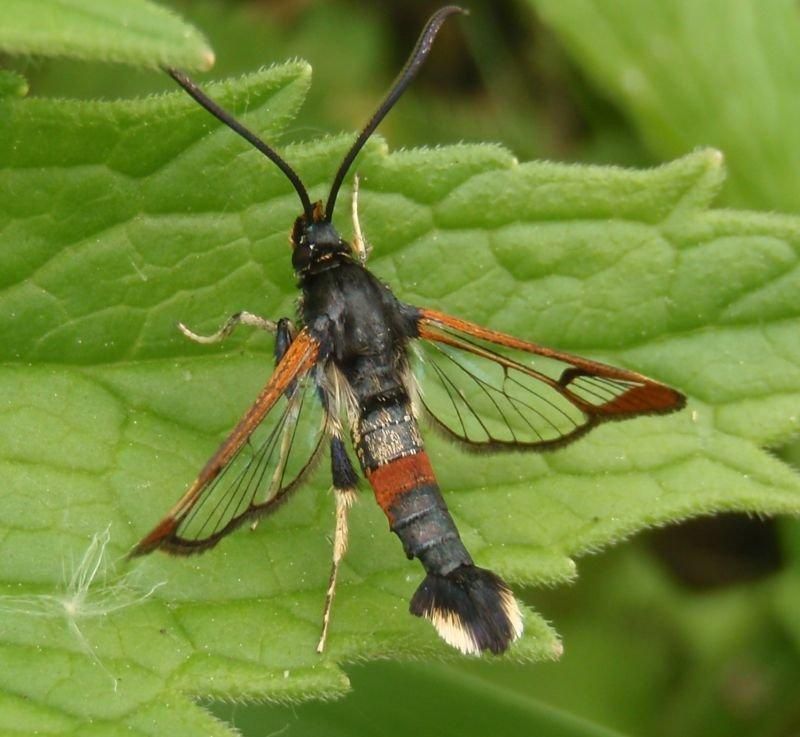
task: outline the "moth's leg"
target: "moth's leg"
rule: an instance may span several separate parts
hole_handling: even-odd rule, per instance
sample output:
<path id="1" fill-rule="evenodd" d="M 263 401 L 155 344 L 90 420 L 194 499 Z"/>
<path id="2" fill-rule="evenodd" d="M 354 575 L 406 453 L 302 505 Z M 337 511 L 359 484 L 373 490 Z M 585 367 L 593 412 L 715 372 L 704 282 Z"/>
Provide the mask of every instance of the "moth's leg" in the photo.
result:
<path id="1" fill-rule="evenodd" d="M 353 242 L 353 247 L 357 255 L 362 266 L 365 265 L 371 248 L 366 242 L 361 229 L 358 210 L 359 177 L 357 173 L 353 179 L 352 200 Z"/>
<path id="2" fill-rule="evenodd" d="M 203 336 L 195 333 L 186 327 L 182 322 L 177 325 L 181 331 L 186 337 L 195 342 L 203 344 L 211 344 L 222 341 L 230 335 L 237 326 L 242 325 L 258 328 L 274 334 L 278 332 L 278 323 L 246 311 L 242 311 L 231 316 L 221 327 L 218 331 L 211 335 Z"/>
<path id="3" fill-rule="evenodd" d="M 348 546 L 348 525 L 347 514 L 357 497 L 356 487 L 358 478 L 347 453 L 344 444 L 339 436 L 333 435 L 331 439 L 331 462 L 335 503 L 335 530 L 333 544 L 332 564 L 324 606 L 321 633 L 317 648 L 317 653 L 323 653 L 326 643 L 339 568 Z"/>
<path id="4" fill-rule="evenodd" d="M 273 323 L 274 327 L 274 332 L 276 336 L 274 352 L 276 366 L 280 363 L 289 347 L 293 341 L 297 333 L 295 326 L 289 318 L 280 318 L 277 323 Z M 259 320 L 264 320 L 255 316 L 251 316 Z M 250 313 L 241 313 L 245 315 Z"/>

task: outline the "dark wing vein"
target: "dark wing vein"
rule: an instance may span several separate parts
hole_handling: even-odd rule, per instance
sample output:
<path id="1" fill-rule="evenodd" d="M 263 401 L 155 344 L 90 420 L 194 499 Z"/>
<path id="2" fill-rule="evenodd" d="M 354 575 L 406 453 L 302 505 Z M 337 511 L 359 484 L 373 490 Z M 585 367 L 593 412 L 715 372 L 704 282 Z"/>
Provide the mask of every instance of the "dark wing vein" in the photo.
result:
<path id="1" fill-rule="evenodd" d="M 322 422 L 317 430 L 312 448 L 294 452 L 299 432 L 309 432 L 313 429 L 305 426 L 303 410 L 306 405 L 315 403 L 308 398 L 312 391 L 306 388 L 311 379 L 307 377 L 293 388 L 284 408 L 274 423 L 258 429 L 237 452 L 228 465 L 211 483 L 202 497 L 179 522 L 175 531 L 175 537 L 185 545 L 207 547 L 246 521 L 263 514 L 282 499 L 288 490 L 296 487 L 311 465 L 321 447 Z M 297 462 L 298 452 L 308 453 L 304 462 Z"/>
<path id="2" fill-rule="evenodd" d="M 319 457 L 327 416 L 324 402 L 313 399 L 320 385 L 314 372 L 322 370 L 316 363 L 319 350 L 319 342 L 304 329 L 294 339 L 258 398 L 233 429 L 170 512 L 134 548 L 130 555 L 141 555 L 158 548 L 183 555 L 207 549 L 245 521 L 273 510 L 301 483 Z"/>
<path id="3" fill-rule="evenodd" d="M 422 404 L 434 423 L 448 435 L 474 449 L 531 448 L 543 449 L 563 445 L 579 437 L 601 422 L 645 414 L 672 412 L 684 406 L 685 399 L 679 392 L 642 375 L 527 342 L 431 310 L 420 310 L 418 329 L 421 340 L 416 372 L 421 375 Z"/>

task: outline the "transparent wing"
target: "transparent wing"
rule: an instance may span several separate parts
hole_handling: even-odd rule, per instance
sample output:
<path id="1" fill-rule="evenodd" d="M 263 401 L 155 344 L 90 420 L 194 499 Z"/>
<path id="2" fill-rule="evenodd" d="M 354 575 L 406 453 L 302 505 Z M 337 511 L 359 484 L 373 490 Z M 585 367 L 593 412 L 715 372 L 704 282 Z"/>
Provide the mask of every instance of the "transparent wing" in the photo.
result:
<path id="1" fill-rule="evenodd" d="M 473 449 L 540 448 L 556 447 L 571 442 L 604 421 L 624 419 L 645 414 L 672 412 L 685 406 L 685 397 L 674 389 L 634 372 L 616 368 L 531 343 L 431 310 L 421 310 L 418 325 L 420 339 L 414 368 L 420 383 L 422 405 L 439 429 Z"/>
<path id="2" fill-rule="evenodd" d="M 180 554 L 188 554 L 208 549 L 245 521 L 272 511 L 303 481 L 320 454 L 325 424 L 325 414 L 315 376 L 318 344 L 303 330 L 294 340 L 256 401 L 215 453 L 177 504 L 133 550 L 131 555 L 141 555 L 158 548 Z"/>

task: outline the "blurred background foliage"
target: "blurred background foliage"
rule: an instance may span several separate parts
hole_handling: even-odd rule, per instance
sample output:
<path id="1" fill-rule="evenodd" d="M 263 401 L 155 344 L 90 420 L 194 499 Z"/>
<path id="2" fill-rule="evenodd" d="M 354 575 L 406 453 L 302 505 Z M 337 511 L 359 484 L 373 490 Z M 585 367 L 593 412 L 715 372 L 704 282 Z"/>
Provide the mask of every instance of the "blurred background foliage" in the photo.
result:
<path id="1" fill-rule="evenodd" d="M 460 660 L 439 664 L 368 664 L 349 667 L 355 691 L 341 702 L 283 706 L 210 706 L 248 735 L 536 734 L 541 735 L 754 735 L 776 737 L 800 734 L 800 528 L 796 522 L 775 522 L 725 515 L 657 531 L 618 549 L 580 562 L 580 579 L 570 589 L 525 592 L 525 599 L 557 624 L 566 644 L 562 662 L 529 666 Z M 708 144 L 723 149 L 731 175 L 722 205 L 787 212 L 800 210 L 797 159 L 800 149 L 800 7 L 796 2 L 747 0 L 469 0 L 470 17 L 446 27 L 426 69 L 380 130 L 393 148 L 471 141 L 500 141 L 522 160 L 537 158 L 646 167 Z M 167 3 L 206 33 L 218 56 L 214 71 L 198 79 L 238 74 L 273 62 L 301 56 L 314 66 L 314 84 L 300 117 L 278 144 L 360 127 L 402 63 L 434 2 L 325 0 L 175 0 Z M 3 60 L 4 67 L 20 69 L 30 81 L 31 95 L 114 99 L 170 89 L 170 83 L 158 74 L 129 68 L 17 58 Z M 776 451 L 800 469 L 800 442 Z"/>

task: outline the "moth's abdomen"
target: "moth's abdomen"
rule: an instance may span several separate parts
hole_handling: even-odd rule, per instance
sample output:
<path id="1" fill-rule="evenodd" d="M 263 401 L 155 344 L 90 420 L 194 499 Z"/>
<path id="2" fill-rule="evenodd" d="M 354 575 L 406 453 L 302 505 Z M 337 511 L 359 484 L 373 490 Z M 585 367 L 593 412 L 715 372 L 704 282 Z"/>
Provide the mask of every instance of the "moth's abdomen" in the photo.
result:
<path id="1" fill-rule="evenodd" d="M 462 542 L 442 496 L 406 398 L 396 398 L 363 412 L 354 436 L 357 454 L 377 500 L 389 520 L 391 530 L 398 535 L 409 558 L 418 558 L 428 574 L 412 598 L 410 612 L 428 618 L 444 640 L 465 653 L 476 654 L 486 650 L 502 653 L 522 633 L 522 616 L 510 588 L 493 572 L 476 567 Z"/>
<path id="2" fill-rule="evenodd" d="M 394 401 L 383 403 L 363 413 L 355 438 L 358 457 L 375 494 L 376 499 L 389 520 L 392 531 L 400 537 L 408 558 L 418 558 L 428 572 L 445 574 L 461 565 L 473 563 L 462 542 L 439 489 L 428 457 L 424 450 L 418 429 L 407 402 L 395 397 Z"/>
<path id="3" fill-rule="evenodd" d="M 459 566 L 472 564 L 472 559 L 461 541 L 456 527 L 450 515 L 435 479 L 426 453 L 421 449 L 416 453 L 396 459 L 367 473 L 367 477 L 374 490 L 377 501 L 389 519 L 391 530 L 401 539 L 406 555 L 410 558 L 418 558 L 427 572 L 445 575 Z"/>

